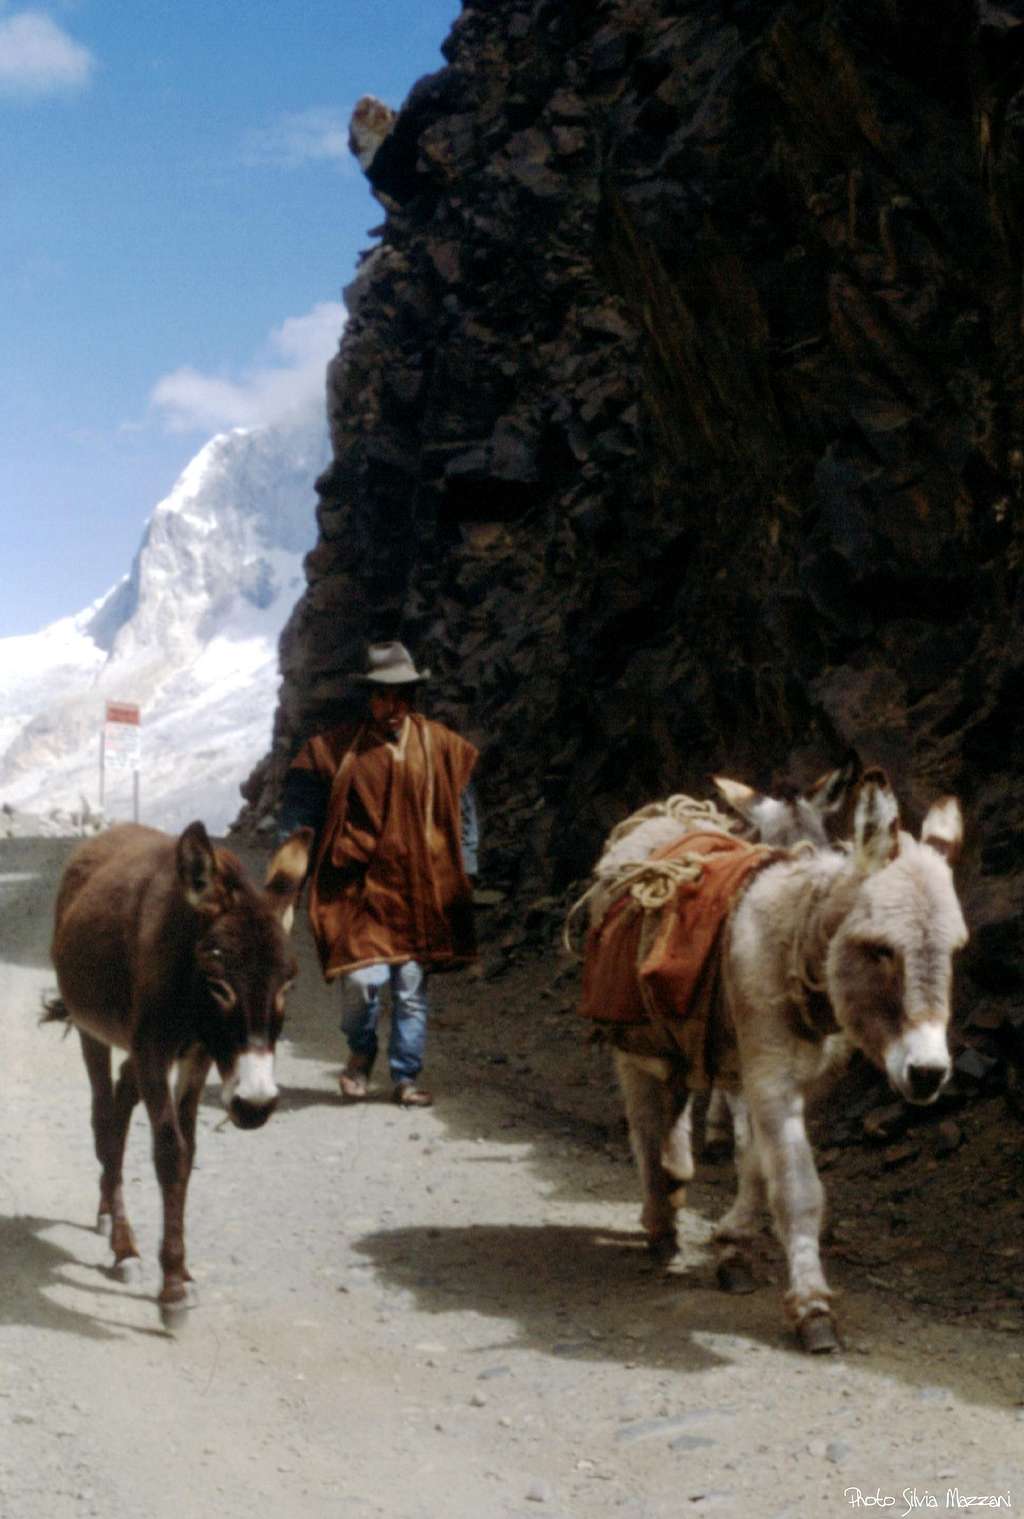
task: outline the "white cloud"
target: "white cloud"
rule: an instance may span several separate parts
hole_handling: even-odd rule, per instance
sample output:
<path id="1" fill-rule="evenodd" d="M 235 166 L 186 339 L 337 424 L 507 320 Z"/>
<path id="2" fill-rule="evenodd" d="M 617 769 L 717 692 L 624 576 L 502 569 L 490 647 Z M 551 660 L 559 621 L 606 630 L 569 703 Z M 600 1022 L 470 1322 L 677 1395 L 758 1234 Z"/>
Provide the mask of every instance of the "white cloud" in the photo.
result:
<path id="1" fill-rule="evenodd" d="M 95 59 L 88 49 L 76 42 L 53 21 L 41 12 L 28 10 L 0 18 L 0 93 L 8 95 L 41 96 L 87 84 L 95 67 Z"/>
<path id="2" fill-rule="evenodd" d="M 323 302 L 303 316 L 288 318 L 269 335 L 266 361 L 252 365 L 238 377 L 208 375 L 186 366 L 161 378 L 151 391 L 150 406 L 160 415 L 169 431 L 215 431 L 238 426 L 255 426 L 322 414 L 325 407 L 325 367 L 336 351 L 345 316 L 344 307 L 338 302 Z"/>
<path id="3" fill-rule="evenodd" d="M 349 162 L 348 123 L 340 109 L 321 107 L 284 115 L 270 126 L 252 130 L 246 137 L 243 146 L 243 161 L 252 166 L 295 168 L 311 162 L 334 161 L 344 165 Z"/>

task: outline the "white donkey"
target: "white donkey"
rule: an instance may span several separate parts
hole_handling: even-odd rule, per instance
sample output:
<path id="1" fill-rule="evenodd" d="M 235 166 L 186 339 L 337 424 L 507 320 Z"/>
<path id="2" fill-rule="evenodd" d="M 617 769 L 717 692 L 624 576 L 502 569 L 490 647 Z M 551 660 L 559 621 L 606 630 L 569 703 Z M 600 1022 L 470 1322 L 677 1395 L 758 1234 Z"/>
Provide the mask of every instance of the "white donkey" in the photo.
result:
<path id="1" fill-rule="evenodd" d="M 671 844 L 696 825 L 721 830 L 776 848 L 791 848 L 799 844 L 830 845 L 829 823 L 844 810 L 861 775 L 860 761 L 852 753 L 841 766 L 823 774 L 804 790 L 774 797 L 728 777 L 711 777 L 716 790 L 734 816 L 724 816 L 712 805 L 702 803 L 697 817 L 685 806 L 673 807 L 671 801 L 641 810 L 616 828 L 605 845 L 593 873 L 599 896 L 591 909 L 592 920 L 602 915 L 623 869 L 647 859 L 655 850 Z M 746 1108 L 741 1097 L 715 1085 L 708 1096 L 704 1119 L 704 1157 L 723 1157 L 745 1145 L 749 1132 Z M 692 1093 L 679 1093 L 679 1109 L 663 1142 L 662 1166 L 681 1184 L 694 1178 L 694 1103 Z M 654 1249 L 670 1253 L 675 1246 L 664 1241 Z"/>
<path id="2" fill-rule="evenodd" d="M 725 921 L 721 985 L 714 1015 L 738 1046 L 740 1078 L 751 1121 L 751 1141 L 738 1151 L 739 1188 L 735 1203 L 714 1231 L 720 1281 L 749 1277 L 747 1254 L 767 1200 L 788 1264 L 787 1308 L 805 1349 L 834 1350 L 838 1344 L 819 1252 L 825 1198 L 808 1140 L 804 1114 L 806 1094 L 855 1047 L 885 1073 L 897 1094 L 916 1105 L 934 1101 L 951 1072 L 948 1040 L 953 955 L 968 939 L 950 868 L 962 840 L 962 819 L 958 801 L 949 797 L 929 810 L 918 842 L 900 828 L 897 802 L 882 771 L 870 770 L 859 784 L 850 852 L 806 848 L 764 866 L 741 893 Z M 664 1161 L 688 1075 L 669 1030 L 651 1025 L 619 1025 L 611 1036 L 644 1193 L 642 1220 L 652 1247 L 660 1251 L 675 1238 L 675 1211 L 684 1201 L 684 1189 Z"/>

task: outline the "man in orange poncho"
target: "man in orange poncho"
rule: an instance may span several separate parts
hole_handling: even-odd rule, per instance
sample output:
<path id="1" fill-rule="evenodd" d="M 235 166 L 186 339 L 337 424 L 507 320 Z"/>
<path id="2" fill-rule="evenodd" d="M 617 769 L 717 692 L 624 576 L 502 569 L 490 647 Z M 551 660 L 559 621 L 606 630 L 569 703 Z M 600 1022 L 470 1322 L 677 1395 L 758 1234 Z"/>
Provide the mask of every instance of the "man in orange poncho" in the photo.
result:
<path id="1" fill-rule="evenodd" d="M 352 1101 L 364 1099 L 378 1048 L 377 1028 L 383 987 L 390 985 L 391 1017 L 388 1056 L 395 1101 L 404 1106 L 428 1106 L 434 1099 L 416 1084 L 423 1065 L 427 1021 L 426 973 L 465 964 L 475 956 L 471 878 L 476 872 L 477 822 L 471 782 L 478 751 L 452 730 L 414 711 L 417 690 L 430 674 L 418 671 L 402 643 L 371 644 L 366 671 L 352 678 L 368 692 L 367 714 L 361 723 L 346 724 L 308 739 L 292 763 L 285 782 L 279 829 L 286 836 L 297 826 L 310 823 L 319 833 L 309 880 L 308 910 L 325 980 L 343 979 L 342 1029 L 351 1051 L 339 1081 L 343 1096 Z"/>

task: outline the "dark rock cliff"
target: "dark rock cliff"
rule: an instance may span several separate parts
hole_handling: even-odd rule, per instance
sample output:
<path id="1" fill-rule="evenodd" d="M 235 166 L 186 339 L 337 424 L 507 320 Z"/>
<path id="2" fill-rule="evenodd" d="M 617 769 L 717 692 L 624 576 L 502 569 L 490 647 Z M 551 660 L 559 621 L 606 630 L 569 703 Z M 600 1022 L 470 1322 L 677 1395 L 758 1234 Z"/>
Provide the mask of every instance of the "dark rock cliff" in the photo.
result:
<path id="1" fill-rule="evenodd" d="M 387 218 L 350 294 L 351 317 L 327 384 L 334 462 L 318 483 L 320 540 L 308 560 L 308 586 L 281 643 L 284 679 L 273 753 L 244 789 L 254 813 L 272 809 L 285 765 L 302 736 L 340 713 L 366 639 L 400 636 L 437 674 L 428 706 L 482 745 L 488 884 L 555 892 L 588 869 L 603 833 L 630 807 L 677 790 L 701 791 L 714 768 L 758 784 L 805 780 L 853 749 L 889 770 L 913 826 L 938 792 L 962 797 L 970 829 L 961 880 L 974 935 L 967 963 L 970 1000 L 995 1027 L 1022 1000 L 1024 843 L 1022 583 L 1024 456 L 1022 319 L 1024 0 L 999 10 L 967 0 L 469 0 L 443 51 L 449 65 L 417 85 L 367 170 Z"/>

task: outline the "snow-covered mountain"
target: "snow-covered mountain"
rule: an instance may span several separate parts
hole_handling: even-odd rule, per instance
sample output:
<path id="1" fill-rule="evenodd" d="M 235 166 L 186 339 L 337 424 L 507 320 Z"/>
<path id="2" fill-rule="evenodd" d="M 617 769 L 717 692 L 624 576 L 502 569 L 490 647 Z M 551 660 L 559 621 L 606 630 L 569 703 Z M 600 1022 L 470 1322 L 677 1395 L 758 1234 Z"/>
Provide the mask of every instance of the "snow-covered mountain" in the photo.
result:
<path id="1" fill-rule="evenodd" d="M 191 460 L 168 497 L 154 509 L 128 575 L 99 602 L 32 635 L 0 639 L 0 803 L 39 815 L 99 807 L 99 752 L 107 700 L 140 707 L 140 820 L 175 831 L 197 816 L 214 832 L 222 833 L 241 808 L 240 784 L 269 746 L 278 685 L 277 638 L 303 587 L 302 556 L 316 542 L 313 483 L 328 459 L 326 429 L 317 424 L 240 429 L 217 435 Z M 108 768 L 105 800 L 107 816 L 129 817 L 133 807 L 131 771 Z"/>

